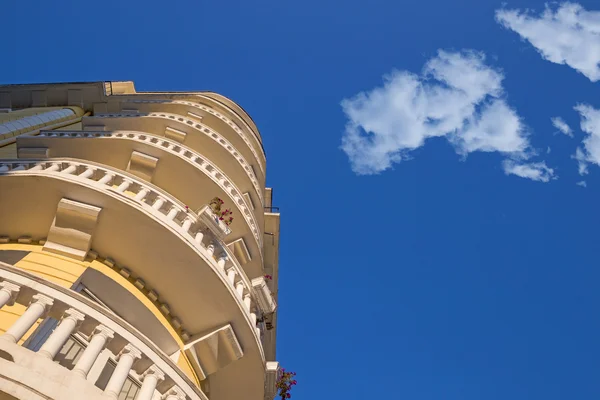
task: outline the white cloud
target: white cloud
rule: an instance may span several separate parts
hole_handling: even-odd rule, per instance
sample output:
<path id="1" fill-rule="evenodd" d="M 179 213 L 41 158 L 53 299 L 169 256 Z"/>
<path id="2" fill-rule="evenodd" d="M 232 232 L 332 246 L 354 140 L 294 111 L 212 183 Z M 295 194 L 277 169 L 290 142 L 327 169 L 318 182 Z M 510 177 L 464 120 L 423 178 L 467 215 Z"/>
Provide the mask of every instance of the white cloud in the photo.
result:
<path id="1" fill-rule="evenodd" d="M 503 165 L 504 170 L 507 175 L 511 175 L 512 174 L 524 178 L 526 178 L 537 181 L 547 182 L 552 179 L 557 179 L 553 169 L 546 166 L 545 162 L 529 163 L 518 163 L 513 160 L 504 160 Z"/>
<path id="2" fill-rule="evenodd" d="M 573 133 L 571 129 L 565 121 L 560 117 L 554 117 L 550 119 L 554 127 L 558 129 L 559 131 L 568 136 L 573 137 Z"/>
<path id="3" fill-rule="evenodd" d="M 501 71 L 485 64 L 485 57 L 483 53 L 471 51 L 453 52 L 441 51 L 426 63 L 420 75 L 405 71 L 395 71 L 384 77 L 384 85 L 356 95 L 341 102 L 341 106 L 348 119 L 341 148 L 348 155 L 353 171 L 361 175 L 379 173 L 408 158 L 411 151 L 424 145 L 429 138 L 444 137 L 454 146 L 457 153 L 465 156 L 472 152 L 499 152 L 513 160 L 510 166 L 512 171 L 531 168 L 541 173 L 537 175 L 529 173 L 514 174 L 536 180 L 547 181 L 545 177 L 553 174 L 552 169 L 539 166 L 544 163 L 523 164 L 533 153 L 530 147 L 527 130 L 520 117 L 505 101 L 502 81 L 504 77 Z"/>
<path id="4" fill-rule="evenodd" d="M 505 27 L 516 32 L 525 40 L 529 41 L 546 60 L 559 64 L 566 64 L 578 71 L 594 82 L 600 80 L 600 11 L 587 11 L 580 4 L 564 2 L 554 9 L 546 5 L 544 12 L 537 16 L 528 11 L 502 9 L 496 10 L 496 20 Z"/>
<path id="5" fill-rule="evenodd" d="M 578 181 L 580 182 L 576 182 L 576 185 L 584 187 L 587 187 L 587 185 L 586 181 Z"/>
<path id="6" fill-rule="evenodd" d="M 582 176 L 588 172 L 588 164 L 593 164 L 600 165 L 600 110 L 592 107 L 586 104 L 579 104 L 573 108 L 580 113 L 581 121 L 581 130 L 588 135 L 582 140 L 583 148 L 578 147 L 573 158 L 577 159 L 579 166 L 579 172 Z"/>
<path id="7" fill-rule="evenodd" d="M 571 157 L 578 161 L 578 171 L 580 175 L 584 175 L 588 173 L 588 164 L 584 150 L 578 147 L 576 150 L 576 153 Z"/>

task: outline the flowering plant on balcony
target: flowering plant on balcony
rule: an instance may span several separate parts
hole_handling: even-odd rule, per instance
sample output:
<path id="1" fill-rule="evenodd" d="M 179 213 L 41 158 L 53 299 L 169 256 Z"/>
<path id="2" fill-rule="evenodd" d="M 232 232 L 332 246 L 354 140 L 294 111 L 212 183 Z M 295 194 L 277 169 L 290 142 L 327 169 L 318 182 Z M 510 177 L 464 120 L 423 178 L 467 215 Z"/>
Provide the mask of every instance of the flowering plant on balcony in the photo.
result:
<path id="1" fill-rule="evenodd" d="M 218 197 L 214 197 L 210 202 L 209 205 L 211 209 L 215 214 L 219 214 L 221 210 L 221 207 L 224 203 L 224 201 Z"/>
<path id="2" fill-rule="evenodd" d="M 233 212 L 228 209 L 227 209 L 219 213 L 219 220 L 224 221 L 225 224 L 230 225 L 233 220 L 233 217 L 230 216 L 232 213 Z M 226 217 L 228 217 L 229 215 L 229 218 Z"/>
<path id="3" fill-rule="evenodd" d="M 296 376 L 296 372 L 289 372 L 282 368 L 281 370 L 282 374 L 278 379 L 276 383 L 276 387 L 279 391 L 279 395 L 281 399 L 285 400 L 291 398 L 290 392 L 293 386 L 297 385 L 297 382 L 294 377 Z"/>
<path id="4" fill-rule="evenodd" d="M 268 275 L 264 275 L 264 278 L 270 280 L 272 280 L 272 276 L 267 274 Z"/>
<path id="5" fill-rule="evenodd" d="M 230 225 L 233 220 L 232 214 L 233 214 L 231 210 L 227 209 L 221 212 L 221 207 L 225 202 L 217 196 L 210 201 L 209 206 L 215 215 L 216 214 L 219 220 L 224 222 L 226 225 Z"/>

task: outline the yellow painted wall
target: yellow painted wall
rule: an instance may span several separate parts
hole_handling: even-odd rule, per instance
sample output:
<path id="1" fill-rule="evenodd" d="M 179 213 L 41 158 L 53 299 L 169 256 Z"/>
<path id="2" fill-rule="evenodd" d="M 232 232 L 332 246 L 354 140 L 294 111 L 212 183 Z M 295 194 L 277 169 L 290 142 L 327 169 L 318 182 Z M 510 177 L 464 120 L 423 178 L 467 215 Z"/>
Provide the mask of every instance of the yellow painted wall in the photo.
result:
<path id="1" fill-rule="evenodd" d="M 189 360 L 183 351 L 181 351 L 180 356 L 177 363 L 178 367 L 199 387 L 200 387 L 200 382 L 192 368 Z"/>
<path id="2" fill-rule="evenodd" d="M 0 250 L 12 250 L 31 251 L 28 255 L 15 264 L 15 266 L 64 287 L 70 288 L 87 267 L 84 262 L 78 262 L 74 260 L 47 252 L 41 252 L 42 246 L 36 245 L 12 244 L 1 244 Z M 16 304 L 12 306 L 6 306 L 0 309 L 0 333 L 4 333 L 26 309 L 25 305 Z M 19 343 L 23 343 L 33 332 L 42 320 L 39 320 L 25 335 Z"/>
<path id="3" fill-rule="evenodd" d="M 124 277 L 115 270 L 96 260 L 90 262 L 86 261 L 81 262 L 67 257 L 42 251 L 42 246 L 10 243 L 8 244 L 0 244 L 0 250 L 12 250 L 31 251 L 24 258 L 17 262 L 15 266 L 66 288 L 71 288 L 87 268 L 92 268 L 109 277 L 133 295 L 152 312 L 159 322 L 164 325 L 182 349 L 184 345 L 179 335 L 154 303 L 143 292 L 136 288 L 131 280 Z M 16 304 L 12 306 L 6 306 L 0 309 L 0 334 L 4 333 L 26 309 L 24 305 Z M 199 380 L 191 367 L 186 355 L 182 352 L 177 363 L 183 372 L 199 387 Z M 22 339 L 19 343 L 23 343 L 34 331 L 42 320 L 39 320 Z"/>
<path id="4" fill-rule="evenodd" d="M 90 267 L 95 269 L 107 276 L 127 290 L 149 309 L 160 323 L 165 326 L 171 335 L 176 341 L 181 349 L 183 349 L 184 344 L 179 335 L 174 329 L 170 323 L 153 302 L 141 291 L 134 285 L 133 279 L 128 279 L 119 274 L 117 271 L 98 261 L 93 261 L 90 265 Z M 199 387 L 199 380 L 191 367 L 190 363 L 185 354 L 181 352 L 179 359 L 177 363 L 184 373 Z"/>
<path id="5" fill-rule="evenodd" d="M 41 252 L 41 246 L 38 251 L 30 253 L 24 258 L 15 264 L 15 266 L 66 288 L 71 288 L 72 286 L 83 273 L 87 267 L 86 263 L 48 252 Z"/>

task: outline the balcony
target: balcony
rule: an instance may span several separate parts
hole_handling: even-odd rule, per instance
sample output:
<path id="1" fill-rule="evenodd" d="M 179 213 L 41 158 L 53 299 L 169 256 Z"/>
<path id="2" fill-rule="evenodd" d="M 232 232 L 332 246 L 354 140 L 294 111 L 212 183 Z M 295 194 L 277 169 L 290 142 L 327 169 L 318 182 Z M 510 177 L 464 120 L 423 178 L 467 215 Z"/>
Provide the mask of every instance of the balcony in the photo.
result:
<path id="1" fill-rule="evenodd" d="M 0 338 L 0 383 L 4 392 L 22 393 L 23 389 L 48 398 L 117 399 L 128 379 L 141 380 L 141 385 L 134 400 L 151 400 L 157 391 L 167 399 L 209 400 L 207 396 L 182 372 L 172 360 L 132 326 L 96 303 L 75 292 L 52 283 L 0 262 L 0 308 L 17 303 L 28 308 Z M 27 349 L 16 344 L 38 319 L 50 316 L 60 321 L 55 328 L 44 340 L 37 351 Z M 102 389 L 87 379 L 90 371 L 98 361 L 100 354 L 107 347 L 116 358 L 116 366 Z M 87 345 L 70 370 L 54 361 L 67 341 L 76 334 L 87 338 Z M 11 382 L 20 382 L 19 386 Z"/>
<path id="2" fill-rule="evenodd" d="M 126 173 L 88 162 L 61 159 L 57 160 L 36 160 L 0 161 L 0 175 L 3 191 L 0 219 L 5 222 L 0 235 L 12 240 L 27 236 L 30 241 L 45 240 L 62 196 L 67 193 L 71 201 L 92 203 L 102 210 L 90 242 L 94 255 L 135 282 L 141 278 L 151 290 L 146 292 L 151 299 L 169 305 L 165 308 L 176 323 L 184 343 L 190 343 L 219 327 L 230 324 L 244 353 L 242 358 L 209 377 L 211 384 L 211 400 L 237 398 L 247 391 L 248 399 L 263 391 L 264 367 L 265 358 L 260 338 L 263 334 L 257 326 L 258 315 L 265 312 L 257 300 L 254 288 L 229 247 L 219 237 L 223 233 L 204 223 L 200 217 L 153 185 Z M 226 384 L 231 379 L 240 379 L 240 387 Z M 38 198 L 35 193 L 44 193 Z M 196 368 L 203 368 L 201 362 Z"/>
<path id="3" fill-rule="evenodd" d="M 137 132 L 120 131 L 114 132 L 84 132 L 48 131 L 34 137 L 23 137 L 18 139 L 19 157 L 36 157 L 35 150 L 43 149 L 52 157 L 70 157 L 88 160 L 131 172 L 161 188 L 186 204 L 193 210 L 197 210 L 209 202 L 211 198 L 217 195 L 225 200 L 228 208 L 233 207 L 235 220 L 231 227 L 231 242 L 242 238 L 247 246 L 251 256 L 244 267 L 252 278 L 263 275 L 262 264 L 263 239 L 262 228 L 265 215 L 260 206 L 263 200 L 263 194 L 257 181 L 251 182 L 248 175 L 234 180 L 224 172 L 210 159 L 173 140 Z M 149 167 L 147 161 L 140 158 L 150 159 L 154 164 Z"/>
<path id="4" fill-rule="evenodd" d="M 261 143 L 250 128 L 245 129 L 251 133 L 246 132 L 224 114 L 212 108 L 200 103 L 196 102 L 181 100 L 145 99 L 120 99 L 117 109 L 109 105 L 111 111 L 116 111 L 121 112 L 131 110 L 142 113 L 161 112 L 166 112 L 198 120 L 224 135 L 230 131 L 234 132 L 236 136 L 226 135 L 237 148 L 241 149 L 248 148 L 247 153 L 247 159 L 255 159 L 264 177 L 264 166 L 266 162 L 265 154 Z"/>
<path id="5" fill-rule="evenodd" d="M 81 158 L 113 166 L 125 170 L 128 166 L 133 150 L 142 151 L 161 160 L 164 152 L 173 155 L 198 169 L 208 172 L 218 181 L 223 180 L 227 182 L 226 190 L 230 185 L 236 192 L 231 194 L 235 203 L 245 207 L 243 210 L 244 214 L 251 214 L 254 203 L 262 204 L 264 200 L 263 191 L 253 174 L 247 173 L 234 181 L 211 160 L 203 155 L 174 140 L 133 131 L 118 131 L 114 132 L 92 131 L 42 131 L 38 136 L 24 136 L 18 139 L 19 155 L 25 154 L 31 148 L 45 148 L 52 157 L 62 157 Z M 175 167 L 168 170 L 173 174 L 177 174 L 180 168 Z M 251 192 L 250 200 L 242 197 L 244 192 Z M 159 176 L 149 175 L 148 180 L 155 181 Z M 155 168 L 165 168 L 158 164 Z M 71 144 L 65 141 L 71 139 Z M 263 213 L 256 212 L 257 216 Z M 114 142 L 119 142 L 118 147 Z M 182 197 L 174 193 L 178 198 Z"/>
<path id="6" fill-rule="evenodd" d="M 108 131 L 133 131 L 144 132 L 159 136 L 164 136 L 183 144 L 197 151 L 203 151 L 211 155 L 215 162 L 225 168 L 226 164 L 231 164 L 231 170 L 224 170 L 230 175 L 234 175 L 233 171 L 242 169 L 259 181 L 261 186 L 265 184 L 265 176 L 262 169 L 255 171 L 256 162 L 249 162 L 240 150 L 224 136 L 210 127 L 194 119 L 175 114 L 160 112 L 152 112 L 146 114 L 138 113 L 121 113 L 99 114 L 82 119 L 84 130 L 97 131 L 101 130 Z"/>

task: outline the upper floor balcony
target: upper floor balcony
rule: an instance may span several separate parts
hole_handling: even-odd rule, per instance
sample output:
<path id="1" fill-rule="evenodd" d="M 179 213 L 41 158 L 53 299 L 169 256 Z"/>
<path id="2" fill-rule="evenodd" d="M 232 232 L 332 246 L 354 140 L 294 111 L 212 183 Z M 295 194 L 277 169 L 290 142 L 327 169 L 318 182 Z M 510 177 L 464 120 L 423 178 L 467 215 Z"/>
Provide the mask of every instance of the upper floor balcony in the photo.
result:
<path id="1" fill-rule="evenodd" d="M 254 132 L 247 127 L 243 129 L 223 112 L 202 103 L 200 99 L 194 101 L 167 99 L 150 99 L 137 95 L 114 102 L 109 103 L 107 107 L 109 113 L 169 113 L 192 119 L 207 125 L 227 138 L 243 154 L 246 159 L 256 165 L 264 177 L 266 162 L 266 158 L 262 144 Z"/>
<path id="2" fill-rule="evenodd" d="M 0 262 L 0 308 L 9 307 L 16 303 L 26 307 L 25 311 L 0 338 L 0 392 L 20 398 L 45 399 L 119 399 L 152 400 L 157 395 L 169 400 L 208 400 L 207 395 L 186 376 L 172 359 L 129 323 L 95 302 L 77 293 Z M 46 319 L 46 325 L 54 328 L 39 334 L 39 342 L 33 351 L 17 344 L 39 319 Z M 101 371 L 100 376 L 93 371 Z"/>
<path id="3" fill-rule="evenodd" d="M 254 168 L 255 163 L 245 157 L 243 152 L 221 133 L 196 119 L 166 112 L 153 112 L 149 113 L 117 113 L 97 114 L 83 118 L 83 129 L 93 131 L 138 131 L 152 134 L 156 136 L 163 136 L 180 143 L 194 150 L 210 154 L 212 161 L 219 165 L 228 175 L 235 176 L 249 174 L 256 180 L 261 187 L 265 187 L 265 178 L 264 169 Z M 246 144 L 241 148 L 247 148 Z"/>
<path id="4" fill-rule="evenodd" d="M 216 196 L 225 200 L 225 207 L 233 210 L 235 219 L 231 226 L 232 233 L 228 238 L 228 243 L 239 241 L 244 254 L 238 253 L 238 258 L 252 278 L 263 275 L 262 261 L 264 213 L 260 205 L 263 200 L 259 191 L 258 182 L 252 181 L 246 173 L 234 180 L 227 174 L 210 158 L 171 139 L 137 132 L 124 131 L 106 132 L 79 131 L 75 132 L 55 131 L 46 131 L 37 136 L 25 136 L 18 139 L 19 158 L 43 157 L 70 157 L 88 160 L 106 165 L 135 174 L 138 178 L 151 182 L 180 200 L 192 210 L 198 210 Z"/>
<path id="5" fill-rule="evenodd" d="M 23 238 L 25 242 L 42 240 L 47 250 L 79 257 L 98 257 L 132 282 L 143 282 L 139 289 L 158 304 L 188 346 L 191 360 L 198 360 L 194 367 L 199 376 L 206 376 L 209 382 L 211 399 L 258 398 L 264 393 L 265 359 L 258 322 L 262 314 L 272 313 L 277 305 L 260 278 L 251 282 L 230 249 L 220 238 L 228 232 L 219 222 L 213 223 L 190 210 L 162 190 L 130 174 L 92 163 L 72 160 L 21 160 L 0 162 L 0 181 L 3 191 L 0 200 L 1 236 L 7 239 Z M 203 362 L 196 345 L 210 334 L 222 335 L 220 328 L 230 326 L 244 355 L 223 370 Z M 235 380 L 240 386 L 230 385 Z"/>

